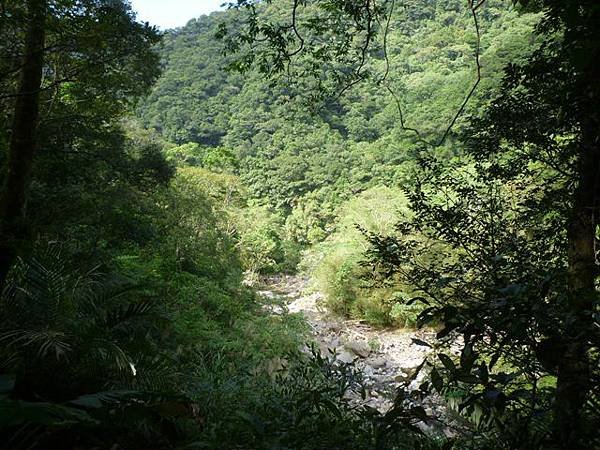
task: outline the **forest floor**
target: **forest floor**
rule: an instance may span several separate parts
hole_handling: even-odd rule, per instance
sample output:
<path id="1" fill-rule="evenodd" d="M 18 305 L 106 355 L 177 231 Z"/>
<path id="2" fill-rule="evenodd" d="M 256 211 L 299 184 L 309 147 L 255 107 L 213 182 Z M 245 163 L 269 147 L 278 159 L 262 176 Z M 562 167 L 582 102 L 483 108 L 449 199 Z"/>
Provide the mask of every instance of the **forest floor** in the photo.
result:
<path id="1" fill-rule="evenodd" d="M 340 361 L 353 365 L 363 376 L 367 395 L 364 403 L 384 413 L 392 406 L 397 387 L 412 376 L 431 350 L 427 347 L 415 344 L 413 339 L 432 341 L 436 334 L 431 331 L 408 329 L 377 329 L 360 320 L 345 319 L 328 313 L 324 305 L 323 295 L 317 292 L 309 293 L 309 280 L 299 276 L 277 275 L 261 279 L 257 287 L 259 294 L 274 301 L 273 313 L 301 313 L 311 328 L 313 337 L 322 354 L 329 357 L 333 355 Z M 421 404 L 429 417 L 439 417 L 445 414 L 446 407 L 441 405 L 440 398 L 427 398 Z M 418 388 L 424 374 L 420 374 L 410 383 L 409 390 Z"/>

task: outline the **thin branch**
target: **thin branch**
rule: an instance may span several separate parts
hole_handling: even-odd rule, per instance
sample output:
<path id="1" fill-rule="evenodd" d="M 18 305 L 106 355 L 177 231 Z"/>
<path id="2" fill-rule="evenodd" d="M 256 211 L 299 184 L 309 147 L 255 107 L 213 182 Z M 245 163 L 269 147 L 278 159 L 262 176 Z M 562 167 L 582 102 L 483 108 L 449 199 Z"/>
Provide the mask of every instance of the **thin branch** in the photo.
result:
<path id="1" fill-rule="evenodd" d="M 438 146 L 443 145 L 450 132 L 458 119 L 462 114 L 481 81 L 481 64 L 480 60 L 481 40 L 481 36 L 479 22 L 476 10 L 486 1 L 482 0 L 475 6 L 473 4 L 473 0 L 469 0 L 469 6 L 475 27 L 476 33 L 476 48 L 475 57 L 477 78 L 474 84 L 464 100 L 460 108 L 453 118 L 451 122 L 438 144 Z"/>
<path id="2" fill-rule="evenodd" d="M 486 1 L 487 0 L 480 0 L 472 9 L 473 11 L 477 11 Z"/>
<path id="3" fill-rule="evenodd" d="M 299 46 L 296 50 L 292 52 L 287 55 L 288 61 L 292 57 L 299 53 L 303 50 L 305 45 L 305 41 L 303 37 L 299 32 L 297 25 L 297 11 L 300 1 L 301 0 L 294 0 L 293 8 L 292 13 L 292 20 L 291 27 L 294 33 L 299 41 Z"/>
<path id="4" fill-rule="evenodd" d="M 354 86 L 365 79 L 364 75 L 361 73 L 366 64 L 367 54 L 373 37 L 372 30 L 373 16 L 371 12 L 371 0 L 366 0 L 367 21 L 366 26 L 366 35 L 365 40 L 360 50 L 361 52 L 361 59 L 358 68 L 353 72 L 356 78 L 344 86 L 335 97 L 336 101 L 346 92 Z M 355 22 L 358 29 L 360 25 L 356 19 Z"/>
<path id="5" fill-rule="evenodd" d="M 373 17 L 371 11 L 371 5 L 370 0 L 366 0 L 367 21 L 365 42 L 361 49 L 361 62 L 357 71 L 357 74 L 360 73 L 366 62 L 367 53 L 369 48 L 372 37 L 372 25 Z"/>
<path id="6" fill-rule="evenodd" d="M 387 78 L 389 74 L 390 70 L 390 64 L 388 54 L 388 37 L 391 21 L 391 19 L 395 9 L 395 0 L 391 0 L 390 9 L 388 13 L 386 23 L 384 28 L 383 41 L 383 49 L 385 64 L 386 69 L 384 74 L 380 81 L 380 82 L 384 82 Z"/>
<path id="7" fill-rule="evenodd" d="M 385 82 L 384 87 L 390 94 L 394 99 L 399 116 L 400 120 L 401 128 L 405 131 L 411 132 L 415 134 L 418 142 L 421 142 L 431 147 L 436 147 L 437 145 L 429 141 L 422 137 L 420 131 L 417 129 L 406 125 L 402 107 L 400 100 L 394 91 L 389 85 L 389 84 Z"/>
<path id="8" fill-rule="evenodd" d="M 391 0 L 389 9 L 384 28 L 383 39 L 383 51 L 385 63 L 385 71 L 383 75 L 378 81 L 393 97 L 399 116 L 402 130 L 414 133 L 419 141 L 430 147 L 439 147 L 443 145 L 460 117 L 461 117 L 476 91 L 481 81 L 481 31 L 477 11 L 485 4 L 486 0 L 468 0 L 468 6 L 475 26 L 476 38 L 475 58 L 476 70 L 476 79 L 456 113 L 445 130 L 441 138 L 436 142 L 429 141 L 423 137 L 418 129 L 407 125 L 400 100 L 387 81 L 391 70 L 391 65 L 388 50 L 388 37 L 392 18 L 395 8 L 395 0 Z M 354 86 L 365 79 L 363 72 L 366 62 L 369 48 L 373 38 L 373 21 L 376 20 L 380 23 L 378 18 L 374 17 L 371 9 L 375 4 L 375 0 L 365 0 L 366 14 L 366 36 L 360 51 L 360 62 L 354 73 L 354 79 L 346 84 L 335 97 L 336 100 Z M 305 47 L 305 40 L 298 29 L 297 18 L 299 6 L 302 0 L 294 0 L 292 12 L 292 20 L 290 28 L 299 41 L 299 46 L 293 51 L 286 54 L 288 76 L 290 76 L 290 70 L 291 58 L 301 52 Z M 356 26 L 361 27 L 358 21 Z"/>
<path id="9" fill-rule="evenodd" d="M 477 38 L 475 56 L 477 79 L 462 103 L 460 108 L 454 116 L 440 140 L 436 144 L 423 138 L 417 129 L 406 125 L 401 103 L 398 97 L 386 81 L 389 75 L 390 69 L 390 64 L 388 50 L 388 42 L 387 40 L 389 32 L 391 17 L 393 13 L 395 5 L 395 0 L 391 0 L 391 5 L 383 35 L 383 51 L 386 67 L 383 77 L 379 80 L 393 97 L 400 117 L 401 127 L 403 130 L 415 133 L 419 141 L 431 147 L 438 147 L 443 145 L 459 117 L 462 115 L 468 103 L 474 94 L 481 81 L 481 65 L 480 61 L 481 37 L 479 22 L 476 12 L 487 0 L 480 0 L 475 6 L 472 0 L 469 0 L 469 7 L 475 26 Z"/>
<path id="10" fill-rule="evenodd" d="M 391 0 L 391 3 L 384 29 L 383 40 L 383 52 L 386 69 L 383 76 L 379 81 L 390 94 L 394 100 L 400 118 L 401 128 L 405 131 L 412 132 L 417 136 L 417 140 L 429 146 L 436 146 L 422 137 L 418 129 L 406 125 L 402 105 L 398 97 L 387 81 L 390 71 L 390 63 L 388 49 L 388 36 L 390 28 L 391 19 L 395 9 L 395 0 Z"/>

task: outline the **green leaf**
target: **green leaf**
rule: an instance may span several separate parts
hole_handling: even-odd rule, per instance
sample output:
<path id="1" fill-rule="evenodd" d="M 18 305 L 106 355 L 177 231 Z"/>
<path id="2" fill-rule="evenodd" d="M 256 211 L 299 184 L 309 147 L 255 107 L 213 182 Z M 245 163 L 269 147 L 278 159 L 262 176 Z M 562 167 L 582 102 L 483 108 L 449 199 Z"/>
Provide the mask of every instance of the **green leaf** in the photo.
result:
<path id="1" fill-rule="evenodd" d="M 430 371 L 430 376 L 431 382 L 433 386 L 438 392 L 442 390 L 443 386 L 443 381 L 438 371 L 434 368 Z"/>
<path id="2" fill-rule="evenodd" d="M 71 404 L 87 408 L 93 408 L 95 409 L 100 408 L 108 404 L 114 404 L 122 401 L 137 393 L 137 391 L 127 390 L 123 390 L 119 391 L 112 391 L 100 392 L 81 396 L 69 402 Z"/>
<path id="3" fill-rule="evenodd" d="M 423 340 L 416 338 L 411 338 L 412 342 L 417 345 L 432 348 L 432 347 L 430 344 Z"/>
<path id="4" fill-rule="evenodd" d="M 446 369 L 453 373 L 456 372 L 456 367 L 454 363 L 450 357 L 444 354 L 438 354 L 438 358 L 439 358 Z"/>

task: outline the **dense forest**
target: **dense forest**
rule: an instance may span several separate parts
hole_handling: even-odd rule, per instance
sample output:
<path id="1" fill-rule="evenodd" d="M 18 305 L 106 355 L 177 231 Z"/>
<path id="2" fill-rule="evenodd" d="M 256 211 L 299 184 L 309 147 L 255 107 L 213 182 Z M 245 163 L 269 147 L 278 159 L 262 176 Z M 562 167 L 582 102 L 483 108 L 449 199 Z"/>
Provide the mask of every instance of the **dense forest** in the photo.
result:
<path id="1" fill-rule="evenodd" d="M 190 20 L 185 26 L 164 32 L 139 21 L 127 0 L 21 0 L 0 2 L 0 449 L 442 449 L 600 449 L 600 321 L 598 245 L 600 184 L 600 6 L 596 0 L 236 0 L 225 10 Z"/>

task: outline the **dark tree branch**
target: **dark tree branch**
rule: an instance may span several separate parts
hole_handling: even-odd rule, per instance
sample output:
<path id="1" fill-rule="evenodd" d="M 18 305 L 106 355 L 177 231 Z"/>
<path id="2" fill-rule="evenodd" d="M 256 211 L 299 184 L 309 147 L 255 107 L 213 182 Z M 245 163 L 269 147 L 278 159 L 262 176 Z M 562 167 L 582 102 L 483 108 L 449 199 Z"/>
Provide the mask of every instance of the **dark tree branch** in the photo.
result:
<path id="1" fill-rule="evenodd" d="M 299 46 L 296 50 L 292 52 L 287 55 L 288 59 L 298 54 L 303 50 L 305 45 L 305 41 L 303 37 L 300 33 L 297 27 L 297 11 L 300 1 L 301 0 L 294 0 L 293 8 L 292 13 L 292 18 L 291 27 L 295 35 L 299 41 Z"/>
<path id="2" fill-rule="evenodd" d="M 481 64 L 480 60 L 481 40 L 481 35 L 478 17 L 476 11 L 486 0 L 482 0 L 474 7 L 473 0 L 469 0 L 469 6 L 475 27 L 476 33 L 476 50 L 475 54 L 476 72 L 477 77 L 475 82 L 463 102 L 460 108 L 453 118 L 447 129 L 437 145 L 438 146 L 443 145 L 448 136 L 458 119 L 463 113 L 466 107 L 476 90 L 481 81 Z"/>

